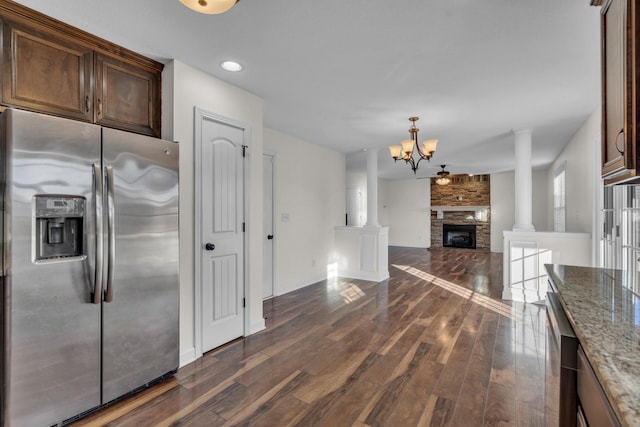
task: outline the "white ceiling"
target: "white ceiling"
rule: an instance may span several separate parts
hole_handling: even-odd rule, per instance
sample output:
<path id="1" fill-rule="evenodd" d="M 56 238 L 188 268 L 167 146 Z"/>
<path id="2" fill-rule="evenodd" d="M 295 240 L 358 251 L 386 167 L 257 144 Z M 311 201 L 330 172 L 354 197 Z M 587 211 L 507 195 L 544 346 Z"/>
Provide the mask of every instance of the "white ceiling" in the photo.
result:
<path id="1" fill-rule="evenodd" d="M 18 0 L 22 4 L 165 63 L 174 58 L 264 98 L 264 126 L 346 153 L 350 168 L 364 167 L 362 149 L 380 148 L 379 175 L 384 178 L 411 178 L 413 172 L 402 162 L 394 164 L 386 148 L 408 137 L 409 116 L 419 116 L 420 139 L 438 138 L 440 142 L 431 164 L 421 163 L 418 176 L 433 175 L 443 163 L 453 173 L 486 173 L 513 170 L 513 130 L 528 128 L 533 129 L 533 164 L 539 168 L 549 165 L 600 101 L 599 11 L 586 0 L 242 0 L 224 15 L 197 14 L 173 0 Z M 220 69 L 219 64 L 224 59 L 238 60 L 245 68 L 235 75 Z"/>

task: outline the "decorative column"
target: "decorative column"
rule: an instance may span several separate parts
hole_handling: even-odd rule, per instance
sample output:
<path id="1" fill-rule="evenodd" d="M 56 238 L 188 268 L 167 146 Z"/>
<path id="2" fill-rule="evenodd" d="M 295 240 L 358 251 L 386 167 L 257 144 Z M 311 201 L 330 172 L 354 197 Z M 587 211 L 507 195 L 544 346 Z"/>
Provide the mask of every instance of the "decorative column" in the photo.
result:
<path id="1" fill-rule="evenodd" d="M 533 232 L 535 229 L 532 223 L 532 145 L 532 134 L 531 130 L 514 131 L 515 141 L 515 223 L 513 227 L 513 231 L 528 231 Z"/>
<path id="2" fill-rule="evenodd" d="M 389 227 L 379 225 L 377 211 L 378 199 L 378 178 L 377 174 L 378 164 L 378 149 L 370 147 L 367 151 L 367 221 L 364 227 L 336 227 L 335 242 L 337 265 L 337 271 L 339 276 L 379 282 L 389 278 L 388 263 L 388 241 Z"/>
<path id="3" fill-rule="evenodd" d="M 378 228 L 381 226 L 378 222 L 378 149 L 374 148 L 367 149 L 367 221 L 365 226 L 371 228 Z"/>

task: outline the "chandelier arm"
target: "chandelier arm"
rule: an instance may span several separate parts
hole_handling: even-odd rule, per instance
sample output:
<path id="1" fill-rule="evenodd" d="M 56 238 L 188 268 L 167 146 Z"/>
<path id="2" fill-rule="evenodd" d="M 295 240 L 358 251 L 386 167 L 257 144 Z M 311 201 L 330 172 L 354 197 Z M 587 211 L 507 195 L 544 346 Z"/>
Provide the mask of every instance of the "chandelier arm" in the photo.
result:
<path id="1" fill-rule="evenodd" d="M 430 163 L 430 158 L 432 157 L 432 153 L 431 153 L 427 155 L 425 155 L 421 152 L 419 152 L 419 156 L 420 154 L 421 159 L 425 159 L 429 161 Z"/>
<path id="2" fill-rule="evenodd" d="M 406 163 L 410 164 L 411 169 L 415 172 L 413 173 L 416 174 L 416 171 L 418 167 L 418 165 L 415 161 L 412 155 L 409 159 L 405 160 L 406 162 Z M 419 162 L 421 160 L 418 160 L 418 164 Z"/>
<path id="3" fill-rule="evenodd" d="M 419 164 L 420 160 L 425 159 L 429 161 L 430 163 L 430 159 L 432 156 L 433 152 L 424 155 L 419 145 L 418 129 L 416 128 L 412 133 L 413 139 L 415 144 L 415 148 L 414 151 L 418 151 L 417 152 L 420 158 L 416 164 L 416 169 L 418 166 L 418 162 Z M 415 121 L 414 123 L 414 128 L 415 126 Z M 415 174 L 415 169 L 414 172 Z"/>
<path id="4" fill-rule="evenodd" d="M 415 175 L 416 173 L 416 171 L 418 168 L 420 161 L 426 158 L 429 162 L 430 160 L 428 158 L 424 157 L 421 155 L 417 162 L 415 164 L 415 169 L 413 169 Z"/>

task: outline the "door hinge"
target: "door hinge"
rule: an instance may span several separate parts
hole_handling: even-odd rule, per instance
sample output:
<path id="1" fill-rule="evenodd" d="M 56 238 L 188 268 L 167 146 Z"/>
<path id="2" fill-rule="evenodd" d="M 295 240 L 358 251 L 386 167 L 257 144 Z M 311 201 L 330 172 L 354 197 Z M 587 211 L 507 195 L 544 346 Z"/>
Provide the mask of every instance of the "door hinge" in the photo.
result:
<path id="1" fill-rule="evenodd" d="M 246 155 L 246 151 L 248 147 L 247 145 L 242 145 L 242 157 L 244 158 Z"/>
<path id="2" fill-rule="evenodd" d="M 243 298 L 242 305 L 243 308 L 247 307 L 246 306 L 246 300 L 247 299 Z"/>
<path id="3" fill-rule="evenodd" d="M 242 224 L 242 231 L 244 234 L 245 230 L 246 226 L 245 227 L 246 223 L 244 221 Z"/>

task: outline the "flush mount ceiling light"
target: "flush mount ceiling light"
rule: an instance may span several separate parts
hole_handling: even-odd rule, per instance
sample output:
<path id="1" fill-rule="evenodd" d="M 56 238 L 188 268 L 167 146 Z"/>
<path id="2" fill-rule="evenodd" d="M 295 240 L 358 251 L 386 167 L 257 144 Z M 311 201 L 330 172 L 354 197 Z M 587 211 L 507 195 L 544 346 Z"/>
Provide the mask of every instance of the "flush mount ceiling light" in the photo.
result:
<path id="1" fill-rule="evenodd" d="M 415 127 L 415 122 L 420 119 L 417 117 L 410 117 L 409 120 L 413 123 L 409 131 L 411 139 L 401 141 L 401 146 L 390 146 L 389 148 L 391 156 L 396 162 L 399 159 L 405 160 L 405 163 L 409 164 L 415 175 L 421 160 L 426 159 L 429 161 L 435 152 L 438 141 L 437 139 L 425 140 L 422 147 L 419 146 L 418 139 L 418 133 L 419 129 Z M 413 155 L 415 151 L 419 154 L 416 162 Z"/>
<path id="2" fill-rule="evenodd" d="M 225 61 L 223 61 L 220 65 L 222 68 L 228 71 L 235 72 L 242 70 L 242 66 L 237 62 L 229 60 Z"/>
<path id="3" fill-rule="evenodd" d="M 441 185 L 446 185 L 448 184 L 452 181 L 449 177 L 449 172 L 445 170 L 446 165 L 441 165 L 442 170 L 437 172 L 438 177 L 435 180 L 436 184 Z"/>
<path id="4" fill-rule="evenodd" d="M 220 14 L 225 12 L 232 8 L 239 0 L 179 0 L 182 4 L 191 9 L 197 12 L 207 14 Z"/>

